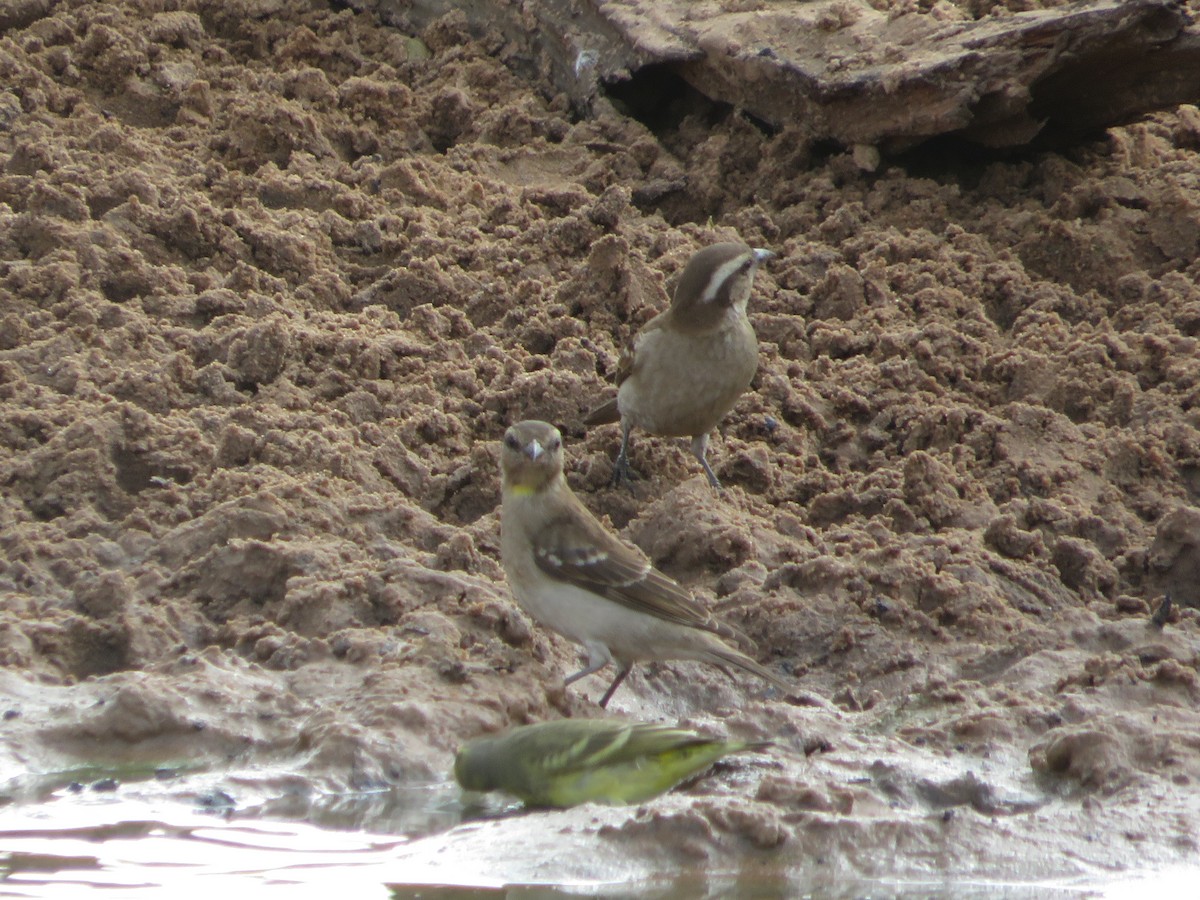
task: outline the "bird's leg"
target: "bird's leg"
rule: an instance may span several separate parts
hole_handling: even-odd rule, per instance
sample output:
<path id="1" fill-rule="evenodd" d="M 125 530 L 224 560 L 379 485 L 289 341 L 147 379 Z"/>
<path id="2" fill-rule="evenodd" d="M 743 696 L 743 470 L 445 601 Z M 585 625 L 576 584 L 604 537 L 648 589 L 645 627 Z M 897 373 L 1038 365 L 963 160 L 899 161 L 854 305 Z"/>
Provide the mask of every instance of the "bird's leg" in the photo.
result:
<path id="1" fill-rule="evenodd" d="M 605 645 L 589 643 L 584 645 L 588 653 L 588 662 L 587 666 L 564 679 L 564 687 L 588 675 L 596 672 L 608 665 L 612 660 L 611 654 Z"/>
<path id="2" fill-rule="evenodd" d="M 701 435 L 694 436 L 691 442 L 691 450 L 693 454 L 701 464 L 710 484 L 715 490 L 722 490 L 722 485 L 710 466 L 707 460 L 706 455 L 709 438 L 708 432 Z"/>
<path id="3" fill-rule="evenodd" d="M 629 674 L 632 668 L 632 663 L 626 663 L 621 665 L 616 676 L 604 694 L 599 702 L 600 708 L 606 708 L 607 704 L 615 692 Z"/>
<path id="4" fill-rule="evenodd" d="M 590 661 L 588 666 L 572 674 L 564 679 L 564 686 L 568 686 L 576 681 L 601 669 L 609 662 L 606 659 L 599 661 Z"/>
<path id="5" fill-rule="evenodd" d="M 623 482 L 631 482 L 636 476 L 629 466 L 628 451 L 631 427 L 623 422 L 622 427 L 622 440 L 619 452 L 614 462 L 614 467 L 612 479 L 612 486 L 617 487 Z"/>

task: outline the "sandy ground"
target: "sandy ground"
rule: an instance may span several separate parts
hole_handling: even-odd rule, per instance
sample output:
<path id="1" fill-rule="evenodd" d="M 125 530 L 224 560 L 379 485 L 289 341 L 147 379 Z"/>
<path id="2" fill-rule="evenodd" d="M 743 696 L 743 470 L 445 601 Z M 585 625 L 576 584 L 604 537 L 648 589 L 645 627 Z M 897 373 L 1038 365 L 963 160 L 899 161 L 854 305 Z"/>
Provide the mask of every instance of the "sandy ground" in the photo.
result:
<path id="1" fill-rule="evenodd" d="M 759 657 L 830 706 L 788 705 L 753 682 L 689 664 L 642 667 L 617 694 L 609 712 L 779 741 L 778 752 L 733 761 L 689 788 L 641 807 L 533 814 L 467 826 L 429 838 L 457 858 L 512 878 L 641 877 L 662 869 L 915 877 L 947 871 L 1018 879 L 1156 867 L 1195 859 L 1200 822 L 1200 288 L 1200 109 L 1185 106 L 1063 152 L 990 158 L 928 148 L 865 173 L 845 151 L 815 148 L 694 97 L 677 100 L 657 134 L 603 101 L 589 121 L 504 66 L 505 46 L 471 39 L 453 16 L 409 37 L 363 14 L 303 0 L 0 3 L 0 793 L 10 802 L 49 801 L 80 765 L 273 773 L 221 786 L 232 812 L 272 793 L 297 797 L 441 782 L 460 740 L 514 723 L 599 714 L 600 677 L 563 690 L 576 648 L 536 627 L 511 603 L 498 562 L 498 439 L 509 422 L 537 416 L 564 429 L 570 481 L 590 507 L 759 643 Z M 632 462 L 646 477 L 630 492 L 608 489 L 617 429 L 582 430 L 581 416 L 604 396 L 623 340 L 664 305 L 674 276 L 699 246 L 736 237 L 780 254 L 758 277 L 750 308 L 762 347 L 761 370 L 709 453 L 728 490 L 715 495 L 682 444 L 639 436 Z M 393 821 L 368 810 L 339 823 L 376 829 Z M 1162 629 L 1149 621 L 1167 591 L 1176 604 Z"/>

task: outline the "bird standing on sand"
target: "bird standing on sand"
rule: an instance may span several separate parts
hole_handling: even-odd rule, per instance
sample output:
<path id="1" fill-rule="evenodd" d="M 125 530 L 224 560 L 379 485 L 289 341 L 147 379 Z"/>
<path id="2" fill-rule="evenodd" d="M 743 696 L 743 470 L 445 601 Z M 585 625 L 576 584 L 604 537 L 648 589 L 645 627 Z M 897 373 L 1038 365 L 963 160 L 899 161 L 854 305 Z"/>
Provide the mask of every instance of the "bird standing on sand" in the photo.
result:
<path id="1" fill-rule="evenodd" d="M 564 478 L 561 434 L 551 424 L 529 420 L 511 426 L 504 435 L 502 451 L 501 557 L 511 591 L 518 604 L 539 623 L 582 645 L 588 653 L 588 665 L 565 680 L 568 685 L 614 661 L 618 673 L 599 703 L 603 708 L 638 660 L 688 659 L 737 667 L 769 681 L 790 695 L 792 687 L 749 657 L 725 643 L 721 636 L 739 638 L 738 632 L 714 619 L 682 586 L 654 568 L 639 550 L 618 540 L 579 501 Z"/>
<path id="2" fill-rule="evenodd" d="M 707 738 L 690 731 L 670 726 L 602 719 L 565 719 L 514 728 L 502 735 L 476 738 L 459 749 L 454 766 L 455 778 L 464 789 L 475 791 L 503 790 L 523 800 L 527 805 L 564 808 L 587 802 L 626 804 L 647 801 L 703 770 L 726 754 L 768 747 L 771 743 Z"/>
<path id="3" fill-rule="evenodd" d="M 691 437 L 691 449 L 715 489 L 721 486 L 706 457 L 709 435 L 749 386 L 758 366 L 758 341 L 745 312 L 758 266 L 775 253 L 734 242 L 712 245 L 697 252 L 687 264 L 675 290 L 671 306 L 642 327 L 621 356 L 615 378 L 618 396 L 589 413 L 584 424 L 597 425 L 621 421 L 622 444 L 614 465 L 613 484 L 629 478 L 628 448 L 631 429 L 636 427 L 662 437 Z"/>

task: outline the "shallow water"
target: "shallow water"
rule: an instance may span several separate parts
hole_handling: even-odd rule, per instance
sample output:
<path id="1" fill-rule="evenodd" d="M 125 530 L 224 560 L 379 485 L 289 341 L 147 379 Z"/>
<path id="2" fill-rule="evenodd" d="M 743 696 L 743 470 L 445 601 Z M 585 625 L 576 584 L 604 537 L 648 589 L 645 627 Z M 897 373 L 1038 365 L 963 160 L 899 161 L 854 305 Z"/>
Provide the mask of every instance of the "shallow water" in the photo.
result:
<path id="1" fill-rule="evenodd" d="M 0 897 L 75 898 L 82 889 L 103 889 L 111 896 L 152 896 L 225 891 L 234 896 L 279 897 L 431 898 L 596 896 L 637 898 L 830 896 L 835 897 L 1136 897 L 1155 890 L 1161 896 L 1186 896 L 1200 877 L 1200 869 L 1173 869 L 1163 872 L 1021 882 L 977 879 L 866 880 L 825 873 L 750 864 L 742 871 L 663 871 L 629 880 L 555 880 L 554 860 L 511 860 L 490 876 L 487 859 L 463 857 L 453 852 L 458 839 L 480 826 L 467 820 L 454 788 L 444 785 L 408 797 L 408 822 L 424 817 L 425 827 L 441 829 L 424 837 L 319 827 L 305 822 L 235 816 L 227 811 L 199 811 L 176 801 L 118 798 L 91 793 L 61 793 L 43 804 L 14 805 L 0 812 Z M 338 819 L 337 806 L 325 806 L 328 821 Z M 402 799 L 377 797 L 378 809 Z M 515 817 L 536 828 L 536 814 Z"/>
<path id="2" fill-rule="evenodd" d="M 969 859 L 940 840 L 916 844 L 902 861 L 888 843 L 955 809 L 957 822 L 983 828 L 1002 845 L 1010 827 L 1027 828 L 1041 811 L 1053 818 L 1059 801 L 1039 789 L 1022 760 L 1000 754 L 988 760 L 939 757 L 894 741 L 806 759 L 786 754 L 731 770 L 698 791 L 675 791 L 640 809 L 584 806 L 573 810 L 528 811 L 497 796 L 464 796 L 449 778 L 373 791 L 335 790 L 287 765 L 207 769 L 185 764 L 89 765 L 39 773 L 12 772 L 0 786 L 0 897 L 75 897 L 83 888 L 103 888 L 112 896 L 154 896 L 201 890 L 258 896 L 327 897 L 338 891 L 358 897 L 595 896 L 640 898 L 795 897 L 1139 897 L 1152 888 L 1167 896 L 1184 895 L 1200 880 L 1200 868 L 1140 872 L 1101 852 L 1072 852 L 1073 843 L 1025 856 L 997 852 Z M 793 768 L 821 782 L 859 787 L 879 799 L 846 817 L 841 854 L 818 840 L 823 824 L 817 819 L 778 851 L 733 850 L 685 864 L 676 852 L 691 805 L 721 795 L 722 781 L 746 787 L 739 779 L 760 773 L 758 766 Z M 633 829 L 635 845 L 620 838 L 633 820 L 655 823 L 650 831 Z M 648 840 L 662 849 L 646 853 Z"/>

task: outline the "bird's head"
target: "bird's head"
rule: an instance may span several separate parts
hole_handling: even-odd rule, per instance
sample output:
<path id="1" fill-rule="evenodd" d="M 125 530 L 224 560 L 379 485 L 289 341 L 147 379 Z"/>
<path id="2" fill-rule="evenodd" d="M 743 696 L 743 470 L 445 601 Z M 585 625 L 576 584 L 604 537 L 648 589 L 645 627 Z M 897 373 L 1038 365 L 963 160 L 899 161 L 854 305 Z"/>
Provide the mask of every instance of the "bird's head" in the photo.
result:
<path id="1" fill-rule="evenodd" d="M 534 420 L 527 420 L 513 425 L 507 429 L 502 442 L 501 459 L 502 482 L 506 490 L 517 495 L 526 495 L 538 492 L 562 475 L 563 464 L 561 435 L 555 427 L 545 422 Z"/>
<path id="2" fill-rule="evenodd" d="M 458 749 L 454 765 L 455 778 L 464 789 L 474 791 L 487 791 L 495 789 L 499 784 L 496 770 L 496 755 L 493 747 L 495 740 L 491 738 L 478 738 Z"/>
<path id="3" fill-rule="evenodd" d="M 685 330 L 700 331 L 715 327 L 731 310 L 740 315 L 744 315 L 755 275 L 760 264 L 776 255 L 770 250 L 753 248 L 737 242 L 712 244 L 692 256 L 681 275 L 674 294 L 671 309 L 676 326 Z"/>

